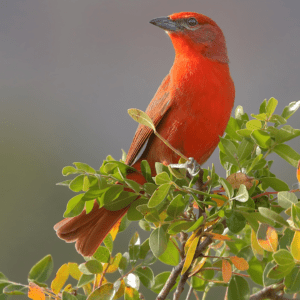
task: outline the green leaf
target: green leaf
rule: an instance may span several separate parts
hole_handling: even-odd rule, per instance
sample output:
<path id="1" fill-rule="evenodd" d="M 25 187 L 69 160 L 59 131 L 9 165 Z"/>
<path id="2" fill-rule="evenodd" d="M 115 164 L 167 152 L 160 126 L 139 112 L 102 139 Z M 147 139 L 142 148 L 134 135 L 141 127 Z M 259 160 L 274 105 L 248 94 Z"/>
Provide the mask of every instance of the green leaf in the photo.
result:
<path id="1" fill-rule="evenodd" d="M 77 284 L 78 289 L 79 288 L 89 283 L 94 281 L 95 275 L 90 275 L 82 274 L 82 275 L 79 280 Z"/>
<path id="2" fill-rule="evenodd" d="M 158 186 L 153 183 L 148 182 L 149 183 L 145 183 L 143 186 L 144 190 L 147 194 L 152 195 L 158 187 Z"/>
<path id="3" fill-rule="evenodd" d="M 171 202 L 168 207 L 167 210 L 167 214 L 172 217 L 174 218 L 181 214 L 184 210 L 186 206 L 186 202 L 184 200 L 183 196 L 180 194 L 178 194 Z"/>
<path id="4" fill-rule="evenodd" d="M 261 104 L 259 109 L 259 113 L 262 114 L 262 113 L 266 113 L 267 100 L 265 98 L 264 100 Z"/>
<path id="5" fill-rule="evenodd" d="M 63 168 L 62 173 L 63 176 L 68 176 L 68 175 L 81 173 L 81 172 L 72 166 L 67 166 Z"/>
<path id="6" fill-rule="evenodd" d="M 238 155 L 237 154 L 237 150 L 235 146 L 230 140 L 220 137 L 220 142 L 222 145 L 226 155 L 232 159 L 235 164 L 237 164 L 237 159 Z"/>
<path id="7" fill-rule="evenodd" d="M 142 267 L 138 267 L 134 272 L 139 278 L 142 283 L 146 288 L 151 289 L 154 283 L 154 275 L 152 270 L 148 267 L 144 267 L 146 266 Z"/>
<path id="8" fill-rule="evenodd" d="M 155 282 L 151 289 L 154 292 L 158 294 L 164 286 L 169 277 L 171 273 L 170 271 L 166 271 L 159 274 L 155 277 Z M 175 285 L 172 287 L 171 291 L 177 287 L 179 280 L 179 276 L 177 276 Z"/>
<path id="9" fill-rule="evenodd" d="M 283 191 L 278 193 L 278 204 L 282 207 L 286 209 L 290 208 L 292 205 L 298 203 L 298 199 L 296 195 L 294 193 Z"/>
<path id="10" fill-rule="evenodd" d="M 116 184 L 111 186 L 106 190 L 106 192 L 101 197 L 100 202 L 102 205 L 106 205 L 113 201 L 116 198 L 120 195 L 124 188 L 123 186 Z"/>
<path id="11" fill-rule="evenodd" d="M 140 248 L 140 240 L 138 232 L 135 232 L 135 233 L 132 237 L 129 243 L 129 248 L 128 246 L 130 259 L 132 261 L 134 261 L 138 260 L 139 256 Z"/>
<path id="12" fill-rule="evenodd" d="M 110 253 L 108 249 L 106 247 L 100 246 L 93 255 L 94 258 L 98 261 L 104 263 L 108 263 L 110 260 Z"/>
<path id="13" fill-rule="evenodd" d="M 171 181 L 170 177 L 169 176 L 166 172 L 163 172 L 159 174 L 155 177 L 155 183 L 158 185 L 167 184 L 165 183 L 170 183 Z"/>
<path id="14" fill-rule="evenodd" d="M 128 179 L 124 179 L 124 181 L 128 186 L 129 187 L 134 191 L 137 193 L 141 192 L 140 191 L 140 185 L 136 182 L 132 180 Z"/>
<path id="15" fill-rule="evenodd" d="M 180 260 L 180 254 L 174 243 L 178 246 L 176 241 L 177 240 L 173 239 L 173 243 L 170 239 L 168 242 L 167 247 L 163 254 L 157 258 L 165 264 L 173 266 L 177 266 L 179 264 Z"/>
<path id="16" fill-rule="evenodd" d="M 117 196 L 118 197 L 111 202 L 110 202 L 105 205 L 105 208 L 111 211 L 116 211 L 128 206 L 129 205 L 137 198 L 137 195 L 134 193 L 129 192 L 125 191 L 123 191 Z"/>
<path id="17" fill-rule="evenodd" d="M 141 205 L 137 206 L 136 209 L 143 214 L 146 220 L 150 222 L 160 222 L 160 218 L 157 209 L 153 208 L 149 208 L 146 203 Z"/>
<path id="18" fill-rule="evenodd" d="M 280 239 L 279 241 L 279 245 L 280 249 L 290 249 L 290 246 L 294 236 L 294 231 L 288 228 L 287 227 L 284 231 L 283 235 Z"/>
<path id="19" fill-rule="evenodd" d="M 244 278 L 234 275 L 231 279 L 229 283 L 228 290 L 228 300 L 238 300 L 236 299 L 243 300 L 248 300 L 250 296 L 250 291 L 248 283 Z"/>
<path id="20" fill-rule="evenodd" d="M 275 138 L 275 142 L 279 143 L 283 143 L 290 140 L 295 138 L 299 136 L 300 134 L 300 130 L 292 128 L 290 125 L 286 125 L 279 129 L 272 127 L 268 127 L 268 130 L 273 134 Z"/>
<path id="21" fill-rule="evenodd" d="M 82 189 L 83 191 L 83 187 L 84 179 L 85 175 L 80 175 L 76 177 L 70 182 L 69 187 L 72 191 L 77 192 L 81 191 Z"/>
<path id="22" fill-rule="evenodd" d="M 140 220 L 144 217 L 136 208 L 141 205 L 146 204 L 148 203 L 148 199 L 143 197 L 140 197 L 131 204 L 129 209 L 127 213 L 127 216 L 128 220 L 132 221 L 136 221 Z"/>
<path id="23" fill-rule="evenodd" d="M 28 276 L 28 279 L 32 281 L 35 281 L 43 283 L 44 282 L 49 278 L 53 270 L 53 260 L 51 255 L 47 255 L 34 265 L 31 269 Z"/>
<path id="24" fill-rule="evenodd" d="M 269 271 L 267 276 L 271 279 L 281 279 L 283 278 L 291 272 L 294 267 L 294 264 L 290 264 L 292 265 L 277 265 L 274 267 Z"/>
<path id="25" fill-rule="evenodd" d="M 23 286 L 24 285 L 15 284 L 11 284 L 3 288 L 3 293 L 7 295 L 24 295 L 28 293 L 28 288 Z M 1 294 L 0 296 L 1 298 Z"/>
<path id="26" fill-rule="evenodd" d="M 237 120 L 232 117 L 230 117 L 230 118 L 225 131 L 228 135 L 234 139 L 240 141 L 242 137 L 235 132 L 240 129 L 240 125 L 239 127 Z"/>
<path id="27" fill-rule="evenodd" d="M 238 152 L 237 154 L 240 161 L 241 161 L 250 157 L 251 153 L 252 152 L 254 147 L 254 143 L 253 142 L 248 140 L 244 138 L 243 138 L 241 143 L 240 144 L 238 148 Z"/>
<path id="28" fill-rule="evenodd" d="M 274 253 L 273 252 L 273 257 L 277 264 L 280 265 L 288 265 L 295 264 L 294 259 L 291 253 L 285 249 L 281 249 Z"/>
<path id="29" fill-rule="evenodd" d="M 100 300 L 98 299 L 105 300 L 111 300 L 115 292 L 114 291 L 114 287 L 112 283 L 105 283 L 100 287 L 95 290 L 88 296 L 87 300 Z"/>
<path id="30" fill-rule="evenodd" d="M 139 223 L 140 228 L 141 228 L 145 231 L 151 231 L 151 228 L 149 223 L 145 220 L 140 220 Z M 159 216 L 158 217 L 159 219 Z"/>
<path id="31" fill-rule="evenodd" d="M 251 133 L 251 137 L 255 143 L 257 143 L 260 147 L 265 149 L 269 147 L 271 144 L 271 137 L 265 132 L 261 130 L 255 130 Z"/>
<path id="32" fill-rule="evenodd" d="M 288 106 L 287 105 L 284 109 L 281 115 L 283 118 L 287 119 L 293 115 L 298 109 L 300 106 L 300 99 L 299 101 L 295 102 L 297 101 L 291 102 Z"/>
<path id="33" fill-rule="evenodd" d="M 234 191 L 230 183 L 226 180 L 222 178 L 219 178 L 219 181 L 221 185 L 222 185 L 225 190 L 227 196 L 230 200 L 233 197 L 234 193 Z"/>
<path id="34" fill-rule="evenodd" d="M 176 234 L 182 231 L 185 231 L 189 229 L 194 223 L 194 222 L 182 220 L 180 220 L 171 224 L 168 229 L 168 233 L 171 234 Z"/>
<path id="35" fill-rule="evenodd" d="M 285 219 L 275 212 L 270 209 L 263 207 L 259 207 L 258 209 L 262 216 L 263 216 L 270 219 L 275 221 L 279 224 L 289 227 L 289 225 L 287 221 L 285 221 Z"/>
<path id="36" fill-rule="evenodd" d="M 293 166 L 297 168 L 298 162 L 300 159 L 300 154 L 298 153 L 289 146 L 284 144 L 278 144 L 280 145 L 276 145 L 273 149 L 274 152 L 284 159 Z"/>
<path id="37" fill-rule="evenodd" d="M 270 187 L 276 191 L 289 191 L 289 187 L 286 183 L 279 179 L 275 177 L 263 177 L 265 178 L 260 178 L 260 180 L 263 184 L 264 183 L 263 189 L 265 190 L 269 187 Z"/>
<path id="38" fill-rule="evenodd" d="M 251 114 L 252 117 L 262 121 L 266 121 L 267 119 L 267 114 L 265 113 L 261 113 L 256 115 L 255 114 Z"/>
<path id="39" fill-rule="evenodd" d="M 239 129 L 241 130 L 237 130 L 237 134 L 238 134 L 242 137 L 250 137 L 250 136 L 252 132 L 251 130 L 247 129 Z"/>
<path id="40" fill-rule="evenodd" d="M 111 234 L 108 234 L 103 241 L 105 246 L 110 252 L 111 253 L 113 249 L 113 242 Z"/>
<path id="41" fill-rule="evenodd" d="M 261 261 L 260 261 L 254 256 L 253 256 L 248 263 L 249 263 L 249 268 L 247 271 L 247 272 L 250 276 L 253 282 L 257 283 L 255 284 L 263 285 L 263 276 L 264 266 Z"/>
<path id="42" fill-rule="evenodd" d="M 300 266 L 295 266 L 292 271 L 285 277 L 285 281 L 284 282 L 288 293 L 296 293 L 300 291 Z"/>
<path id="43" fill-rule="evenodd" d="M 62 292 L 62 298 L 60 299 L 65 300 L 78 300 L 78 298 L 71 294 L 65 291 Z"/>
<path id="44" fill-rule="evenodd" d="M 166 198 L 171 187 L 172 186 L 168 183 L 166 183 L 161 185 L 155 190 L 155 191 L 152 195 L 148 203 L 148 207 L 151 208 L 152 208 L 158 205 Z"/>
<path id="45" fill-rule="evenodd" d="M 139 258 L 144 260 L 146 257 L 146 256 L 150 249 L 149 240 L 149 238 L 145 240 L 140 247 L 140 249 Z"/>
<path id="46" fill-rule="evenodd" d="M 145 178 L 147 182 L 154 183 L 153 178 L 152 180 L 152 176 L 151 169 L 149 164 L 146 160 L 142 160 L 141 165 L 140 164 L 141 168 L 142 174 Z"/>
<path id="47" fill-rule="evenodd" d="M 186 230 L 184 231 L 187 232 L 191 232 L 199 228 L 200 225 L 202 225 L 204 218 L 202 215 L 195 223 Z"/>
<path id="48" fill-rule="evenodd" d="M 234 211 L 233 211 L 229 218 L 226 219 L 226 223 L 229 229 L 232 233 L 237 233 L 241 231 L 246 225 L 246 220 L 242 214 L 238 212 Z"/>
<path id="49" fill-rule="evenodd" d="M 103 270 L 102 265 L 99 261 L 95 260 L 91 259 L 93 260 L 90 260 L 85 263 L 80 265 L 79 267 L 80 271 L 81 271 L 86 274 L 81 268 L 83 265 L 90 274 L 94 274 L 101 273 Z"/>
<path id="50" fill-rule="evenodd" d="M 275 123 L 275 126 L 277 126 L 285 124 L 287 121 L 286 119 L 279 115 L 275 114 L 269 119 L 269 122 Z"/>
<path id="51" fill-rule="evenodd" d="M 266 108 L 266 112 L 268 116 L 271 116 L 274 112 L 277 106 L 278 102 L 279 101 L 274 98 L 272 96 L 267 103 Z"/>
<path id="52" fill-rule="evenodd" d="M 262 124 L 261 121 L 257 120 L 251 120 L 247 122 L 246 125 L 246 129 L 253 131 L 253 130 L 257 130 L 262 128 Z"/>
<path id="53" fill-rule="evenodd" d="M 64 213 L 64 217 L 73 217 L 79 215 L 82 211 L 84 207 L 85 202 L 81 200 L 83 199 L 84 194 L 78 194 L 69 200 L 67 206 L 66 210 Z"/>
<path id="54" fill-rule="evenodd" d="M 248 201 L 249 197 L 249 196 L 246 186 L 243 184 L 241 184 L 238 191 L 236 195 L 233 199 L 237 200 L 235 201 L 243 202 L 243 203 Z"/>
<path id="55" fill-rule="evenodd" d="M 137 122 L 150 128 L 154 131 L 156 131 L 155 128 L 155 126 L 150 117 L 144 112 L 138 109 L 132 108 L 134 109 L 128 109 L 128 113 L 132 118 L 133 119 Z"/>
<path id="56" fill-rule="evenodd" d="M 74 162 L 73 164 L 75 165 L 77 169 L 85 172 L 94 174 L 96 173 L 95 169 L 91 167 L 87 164 L 79 162 Z"/>
<path id="57" fill-rule="evenodd" d="M 160 227 L 159 227 L 152 231 L 151 235 L 150 233 L 150 238 L 149 242 L 152 253 L 158 258 L 166 250 L 169 239 L 169 235 L 168 235 L 166 230 L 167 230 L 168 225 L 164 225 Z"/>

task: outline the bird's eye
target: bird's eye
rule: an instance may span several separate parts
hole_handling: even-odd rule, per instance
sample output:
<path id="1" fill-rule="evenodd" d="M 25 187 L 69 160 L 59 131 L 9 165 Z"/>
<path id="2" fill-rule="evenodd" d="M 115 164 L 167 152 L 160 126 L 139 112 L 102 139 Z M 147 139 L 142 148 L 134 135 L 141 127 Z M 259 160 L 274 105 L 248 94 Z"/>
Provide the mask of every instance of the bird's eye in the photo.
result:
<path id="1" fill-rule="evenodd" d="M 190 26 L 194 26 L 198 24 L 197 20 L 194 18 L 189 18 L 187 21 L 188 25 Z"/>

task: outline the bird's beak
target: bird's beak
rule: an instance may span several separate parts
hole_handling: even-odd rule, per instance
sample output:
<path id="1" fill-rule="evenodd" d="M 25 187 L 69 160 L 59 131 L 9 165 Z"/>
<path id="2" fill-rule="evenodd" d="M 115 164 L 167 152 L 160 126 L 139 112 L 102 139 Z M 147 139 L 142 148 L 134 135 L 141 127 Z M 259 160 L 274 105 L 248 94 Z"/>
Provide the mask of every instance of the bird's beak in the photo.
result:
<path id="1" fill-rule="evenodd" d="M 167 31 L 176 31 L 181 29 L 181 27 L 179 24 L 172 20 L 168 17 L 161 17 L 154 19 L 150 21 L 150 23 L 159 27 Z"/>

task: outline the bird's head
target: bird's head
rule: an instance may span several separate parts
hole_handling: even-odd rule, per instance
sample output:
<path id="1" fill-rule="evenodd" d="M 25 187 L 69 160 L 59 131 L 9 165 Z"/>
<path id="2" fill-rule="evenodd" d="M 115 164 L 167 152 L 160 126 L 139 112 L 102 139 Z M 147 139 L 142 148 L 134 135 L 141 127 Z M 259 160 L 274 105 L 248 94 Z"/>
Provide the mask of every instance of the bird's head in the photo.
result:
<path id="1" fill-rule="evenodd" d="M 224 36 L 222 31 L 214 21 L 208 17 L 204 15 L 192 12 L 183 12 L 179 13 L 175 13 L 167 17 L 161 17 L 152 20 L 149 22 L 165 30 L 170 37 L 174 46 L 176 54 L 197 55 L 200 53 L 204 56 L 210 59 L 225 63 L 229 62 L 227 54 L 227 50 Z"/>

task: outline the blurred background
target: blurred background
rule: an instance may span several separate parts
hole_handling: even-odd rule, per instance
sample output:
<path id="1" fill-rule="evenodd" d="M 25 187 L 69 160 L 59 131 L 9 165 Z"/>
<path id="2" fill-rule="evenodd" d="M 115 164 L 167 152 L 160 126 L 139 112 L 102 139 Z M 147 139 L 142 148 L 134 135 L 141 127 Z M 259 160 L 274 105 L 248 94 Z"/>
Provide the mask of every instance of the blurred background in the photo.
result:
<path id="1" fill-rule="evenodd" d="M 283 108 L 289 103 L 300 99 L 300 0 L 251 0 L 202 0 L 151 0 L 84 0 L 0 0 L 0 183 L 1 187 L 0 230 L 0 270 L 13 281 L 25 283 L 30 267 L 47 254 L 53 254 L 55 272 L 60 265 L 69 261 L 83 262 L 72 244 L 67 244 L 57 238 L 52 226 L 61 219 L 68 200 L 75 195 L 69 189 L 54 184 L 66 179 L 61 175 L 61 168 L 74 162 L 85 162 L 97 169 L 108 154 L 119 160 L 122 148 L 127 152 L 137 126 L 127 113 L 127 108 L 138 108 L 144 110 L 173 63 L 174 51 L 168 36 L 160 29 L 148 23 L 151 19 L 182 11 L 195 11 L 211 17 L 223 30 L 227 42 L 231 72 L 236 88 L 236 105 L 242 105 L 247 113 L 258 113 L 259 104 L 266 98 L 275 97 L 279 102 L 277 113 L 281 113 Z M 296 182 L 295 169 L 280 158 L 274 155 L 275 160 L 272 171 L 291 186 Z M 120 237 L 114 251 L 125 252 L 124 248 L 137 228 L 134 223 Z M 225 176 L 216 153 L 202 166 L 207 167 L 214 162 L 220 175 Z M 299 110 L 289 121 L 290 126 L 300 128 Z M 299 139 L 289 144 L 300 152 Z M 144 293 L 147 299 L 154 299 L 154 293 Z M 220 296 L 214 299 L 223 299 L 224 294 L 221 290 Z M 172 269 L 163 267 L 156 272 Z M 141 233 L 142 241 L 147 237 Z"/>

